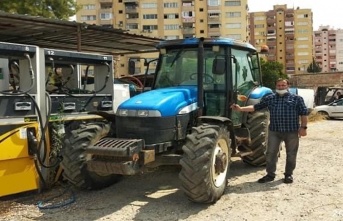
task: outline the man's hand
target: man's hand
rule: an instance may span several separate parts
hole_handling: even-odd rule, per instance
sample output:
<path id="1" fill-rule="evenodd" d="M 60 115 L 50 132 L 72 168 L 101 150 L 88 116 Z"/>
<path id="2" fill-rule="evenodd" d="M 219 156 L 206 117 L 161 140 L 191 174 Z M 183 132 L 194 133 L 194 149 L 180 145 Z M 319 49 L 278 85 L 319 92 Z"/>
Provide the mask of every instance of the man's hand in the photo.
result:
<path id="1" fill-rule="evenodd" d="M 233 104 L 229 107 L 235 111 L 241 111 L 241 107 L 237 104 Z"/>
<path id="2" fill-rule="evenodd" d="M 307 134 L 307 130 L 304 128 L 300 127 L 298 131 L 299 137 L 306 136 Z"/>

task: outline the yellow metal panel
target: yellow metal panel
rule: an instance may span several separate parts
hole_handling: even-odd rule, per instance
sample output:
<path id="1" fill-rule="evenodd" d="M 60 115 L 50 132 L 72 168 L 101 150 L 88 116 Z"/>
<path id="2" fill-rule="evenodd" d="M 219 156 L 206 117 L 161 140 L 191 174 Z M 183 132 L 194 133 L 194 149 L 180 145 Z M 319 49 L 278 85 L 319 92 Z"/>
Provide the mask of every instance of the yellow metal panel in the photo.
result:
<path id="1" fill-rule="evenodd" d="M 26 132 L 26 127 L 20 127 L 7 132 L 4 134 L 0 136 L 0 161 L 3 160 L 13 159 L 25 157 L 29 157 L 28 150 L 28 144 Z"/>
<path id="2" fill-rule="evenodd" d="M 10 129 L 0 136 L 0 197 L 3 196 L 38 189 L 39 187 L 39 179 L 37 171 L 34 163 L 33 156 L 30 156 L 29 153 L 27 135 L 27 127 L 34 127 L 37 134 L 37 123 L 30 124 L 26 125 L 18 125 L 18 128 L 16 124 L 8 125 L 0 125 L 2 127 L 3 131 L 6 130 L 6 126 Z"/>
<path id="3" fill-rule="evenodd" d="M 39 189 L 39 179 L 34 163 L 33 159 L 29 158 L 17 158 L 19 159 L 4 160 L 0 161 L 0 197 L 17 193 L 33 190 Z"/>

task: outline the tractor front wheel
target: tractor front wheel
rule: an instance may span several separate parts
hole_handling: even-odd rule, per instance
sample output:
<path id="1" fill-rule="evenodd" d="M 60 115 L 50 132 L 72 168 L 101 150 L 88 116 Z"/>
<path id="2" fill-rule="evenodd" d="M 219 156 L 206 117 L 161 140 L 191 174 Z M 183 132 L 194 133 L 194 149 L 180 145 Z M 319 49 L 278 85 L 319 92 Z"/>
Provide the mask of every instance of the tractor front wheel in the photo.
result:
<path id="1" fill-rule="evenodd" d="M 85 163 L 85 159 L 84 152 L 86 147 L 93 144 L 108 134 L 110 130 L 110 124 L 103 122 L 88 123 L 90 124 L 81 125 L 79 129 L 73 130 L 70 135 L 66 138 L 62 152 L 63 161 L 62 161 L 61 165 L 64 170 L 63 173 L 64 178 L 79 188 L 84 189 L 98 189 L 106 187 L 118 181 L 121 175 L 105 174 L 100 174 L 93 172 L 88 171 Z"/>
<path id="2" fill-rule="evenodd" d="M 193 127 L 192 133 L 187 136 L 185 145 L 182 147 L 184 154 L 180 162 L 182 168 L 179 175 L 182 184 L 182 188 L 186 196 L 192 201 L 202 203 L 215 203 L 223 194 L 227 185 L 227 176 L 230 164 L 231 150 L 230 146 L 231 142 L 230 135 L 226 128 L 222 126 L 204 124 L 197 127 Z"/>

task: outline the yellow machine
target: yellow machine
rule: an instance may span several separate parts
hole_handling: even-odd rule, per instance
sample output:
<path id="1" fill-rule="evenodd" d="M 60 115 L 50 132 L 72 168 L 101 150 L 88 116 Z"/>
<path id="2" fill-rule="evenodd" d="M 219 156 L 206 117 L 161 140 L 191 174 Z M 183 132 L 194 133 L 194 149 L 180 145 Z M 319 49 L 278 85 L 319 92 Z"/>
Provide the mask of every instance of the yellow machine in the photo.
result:
<path id="1" fill-rule="evenodd" d="M 38 48 L 33 46 L 5 43 L 0 43 L 0 197 L 12 194 L 33 190 L 37 190 L 40 188 L 39 167 L 36 162 L 38 149 L 37 141 L 39 136 L 39 118 L 37 113 L 41 104 L 37 94 L 41 93 L 37 83 L 40 79 L 36 75 L 38 66 L 36 57 Z"/>
<path id="2" fill-rule="evenodd" d="M 1 121 L 0 128 L 1 133 L 0 140 L 0 196 L 38 189 L 39 187 L 39 178 L 37 173 L 33 155 L 30 148 L 36 148 L 31 146 L 28 139 L 28 132 L 37 133 L 37 123 L 30 123 L 18 122 L 10 124 L 6 122 Z"/>

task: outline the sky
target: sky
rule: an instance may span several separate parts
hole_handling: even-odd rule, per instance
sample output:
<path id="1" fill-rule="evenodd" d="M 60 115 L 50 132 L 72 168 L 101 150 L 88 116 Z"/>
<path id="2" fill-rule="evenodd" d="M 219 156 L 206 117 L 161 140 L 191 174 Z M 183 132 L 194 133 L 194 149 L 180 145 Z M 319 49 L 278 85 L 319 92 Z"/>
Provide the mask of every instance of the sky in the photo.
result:
<path id="1" fill-rule="evenodd" d="M 335 29 L 343 29 L 343 11 L 341 6 L 337 6 L 340 5 L 341 0 L 248 0 L 249 12 L 256 12 L 272 10 L 274 5 L 287 5 L 287 8 L 296 8 L 298 7 L 302 9 L 311 9 L 313 14 L 313 28 L 316 32 L 321 25 L 325 26 L 329 26 Z"/>

